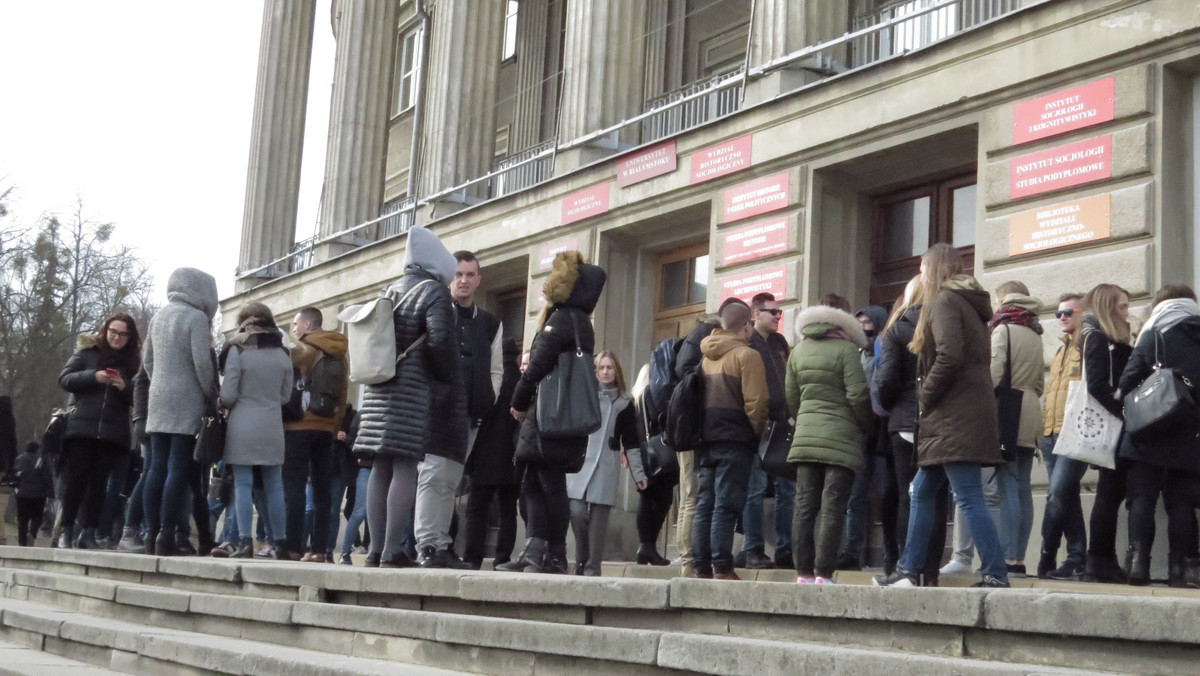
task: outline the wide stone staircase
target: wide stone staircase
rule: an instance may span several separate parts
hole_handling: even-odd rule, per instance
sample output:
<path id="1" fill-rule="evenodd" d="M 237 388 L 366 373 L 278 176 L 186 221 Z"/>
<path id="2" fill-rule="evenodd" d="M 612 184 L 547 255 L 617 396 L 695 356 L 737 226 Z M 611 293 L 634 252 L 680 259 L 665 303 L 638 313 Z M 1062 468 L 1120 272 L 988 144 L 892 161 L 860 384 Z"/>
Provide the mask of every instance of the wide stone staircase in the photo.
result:
<path id="1" fill-rule="evenodd" d="M 746 674 L 863 674 L 868 676 L 966 674 L 1200 674 L 1200 596 L 1159 587 L 1128 593 L 1092 593 L 1071 587 L 992 590 L 963 588 L 881 589 L 866 585 L 867 575 L 845 575 L 844 584 L 817 586 L 778 581 L 728 582 L 629 576 L 666 574 L 661 568 L 609 566 L 603 578 L 452 571 L 388 570 L 318 564 L 155 557 L 90 551 L 0 547 L 0 674 L 274 674 L 290 676 L 357 674 Z M 787 571 L 773 571 L 762 579 L 786 579 Z"/>

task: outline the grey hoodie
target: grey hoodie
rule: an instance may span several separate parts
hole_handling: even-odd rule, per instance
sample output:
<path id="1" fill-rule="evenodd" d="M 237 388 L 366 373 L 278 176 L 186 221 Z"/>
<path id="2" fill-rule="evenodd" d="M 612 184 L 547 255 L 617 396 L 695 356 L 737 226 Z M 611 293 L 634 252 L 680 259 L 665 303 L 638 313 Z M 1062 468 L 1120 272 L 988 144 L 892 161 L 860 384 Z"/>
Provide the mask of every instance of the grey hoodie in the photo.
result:
<path id="1" fill-rule="evenodd" d="M 426 228 L 422 227 L 414 227 L 409 231 L 404 260 L 404 267 L 406 271 L 412 266 L 423 270 L 434 276 L 444 286 L 448 286 L 453 279 L 457 270 L 457 261 L 436 235 Z"/>
<path id="2" fill-rule="evenodd" d="M 196 434 L 207 403 L 215 398 L 217 385 L 210 326 L 218 305 L 216 284 L 213 276 L 193 268 L 179 268 L 172 273 L 168 282 L 168 305 L 156 313 L 151 322 L 143 355 L 143 366 L 150 381 L 146 433 Z"/>

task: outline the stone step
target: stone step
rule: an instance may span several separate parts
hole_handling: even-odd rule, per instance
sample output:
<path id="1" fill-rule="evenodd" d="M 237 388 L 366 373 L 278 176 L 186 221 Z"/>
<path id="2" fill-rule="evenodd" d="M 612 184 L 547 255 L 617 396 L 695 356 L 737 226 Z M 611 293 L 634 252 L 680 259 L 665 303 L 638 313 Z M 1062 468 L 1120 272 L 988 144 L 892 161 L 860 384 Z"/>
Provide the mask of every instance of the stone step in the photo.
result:
<path id="1" fill-rule="evenodd" d="M 123 673 L 117 671 L 89 664 L 18 644 L 0 641 L 0 676 L 27 676 L 31 675 L 48 676 L 109 676 Z"/>
<path id="2" fill-rule="evenodd" d="M 0 636 L 24 646 L 103 669 L 78 673 L 256 674 L 284 676 L 352 676 L 362 674 L 387 675 L 401 673 L 417 676 L 461 676 L 464 672 L 407 665 L 398 673 L 395 662 L 354 657 L 223 636 L 176 630 L 151 625 L 131 623 L 26 601 L 0 598 Z"/>
<path id="3" fill-rule="evenodd" d="M 170 606 L 183 609 L 186 596 L 191 614 L 211 615 L 214 621 L 194 623 L 192 632 L 168 626 L 187 617 L 181 610 L 153 613 L 137 623 L 98 614 L 100 605 L 86 602 L 76 611 L 29 601 L 0 599 L 0 633 L 45 649 L 132 673 L 173 661 L 195 673 L 309 674 L 378 673 L 379 661 L 343 655 L 339 651 L 364 649 L 379 658 L 405 662 L 403 673 L 430 674 L 462 673 L 412 666 L 414 659 L 443 662 L 474 673 L 497 674 L 563 673 L 586 674 L 767 674 L 797 671 L 801 673 L 869 673 L 881 670 L 898 675 L 980 674 L 984 675 L 1118 673 L 995 662 L 966 658 L 824 645 L 803 641 L 719 637 L 672 632 L 638 631 L 493 618 L 232 597 L 224 598 L 222 615 L 206 595 L 162 589 L 146 596 L 145 584 L 111 583 L 115 598 L 149 609 Z M 103 585 L 88 585 L 89 580 L 55 573 L 17 573 L 11 590 L 30 589 L 19 582 L 46 583 L 53 580 L 63 589 L 50 598 L 61 602 L 71 596 L 97 601 L 108 594 Z M 467 648 L 454 654 L 436 648 L 456 645 Z M 299 649 L 287 642 L 309 646 L 314 650 Z M 469 664 L 462 664 L 464 655 L 476 658 Z"/>
<path id="4" fill-rule="evenodd" d="M 990 661 L 1137 672 L 1150 665 L 1169 673 L 1200 658 L 1200 604 L 1181 599 L 1054 593 L 1036 590 L 934 589 L 882 589 L 853 585 L 822 587 L 775 583 L 738 583 L 680 579 L 670 581 L 503 574 L 467 571 L 380 570 L 306 564 L 125 557 L 104 553 L 60 552 L 12 560 L 74 568 L 78 574 L 29 569 L 5 569 L 0 575 L 10 596 L 74 607 L 129 620 L 182 629 L 284 642 L 288 640 L 355 645 L 356 654 L 402 660 L 414 653 L 441 655 L 438 666 L 480 671 L 478 662 L 462 660 L 458 646 L 503 655 L 507 663 L 572 659 L 572 666 L 605 659 L 630 669 L 639 662 L 649 668 L 650 641 L 676 634 L 845 646 L 868 651 L 894 651 L 943 658 L 982 657 Z M 631 647 L 616 658 L 606 650 L 631 636 Z M 603 645 L 598 653 L 560 645 Z M 1126 628 L 1131 622 L 1150 630 L 1130 633 Z M 398 654 L 392 646 L 398 640 L 405 646 Z M 1038 611 L 1025 619 L 1022 609 Z M 165 569 L 173 573 L 131 571 Z"/>

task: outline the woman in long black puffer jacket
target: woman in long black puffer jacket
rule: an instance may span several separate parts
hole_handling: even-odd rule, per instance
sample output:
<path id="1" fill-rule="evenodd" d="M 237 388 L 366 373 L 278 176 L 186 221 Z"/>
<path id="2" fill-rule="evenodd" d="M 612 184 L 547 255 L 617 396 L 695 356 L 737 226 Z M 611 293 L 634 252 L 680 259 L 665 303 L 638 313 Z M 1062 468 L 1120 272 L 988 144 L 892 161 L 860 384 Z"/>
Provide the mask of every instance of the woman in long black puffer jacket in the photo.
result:
<path id="1" fill-rule="evenodd" d="M 577 348 L 590 355 L 594 350 L 595 335 L 589 316 L 595 309 L 606 280 L 606 273 L 597 266 L 584 263 L 582 255 L 575 250 L 556 254 L 551 272 L 543 286 L 546 306 L 531 348 L 530 363 L 518 382 L 511 404 L 511 413 L 522 425 L 515 458 L 526 465 L 523 492 L 527 506 L 530 539 L 522 553 L 499 569 L 511 571 L 565 573 L 567 569 L 565 541 L 569 522 L 569 503 L 566 487 L 567 468 L 577 471 L 587 450 L 588 436 L 548 439 L 541 436 L 533 413 L 537 385 L 555 368 L 560 354 Z"/>
<path id="2" fill-rule="evenodd" d="M 95 533 L 106 493 L 105 488 L 109 476 L 121 456 L 130 452 L 132 447 L 131 430 L 132 380 L 140 366 L 140 339 L 134 319 L 126 314 L 118 314 L 109 318 L 95 335 L 83 335 L 77 340 L 76 349 L 59 376 L 59 385 L 71 394 L 72 411 L 64 434 L 65 476 L 61 515 L 62 531 L 58 547 L 96 548 Z M 86 495 L 81 530 L 76 530 L 77 515 Z"/>

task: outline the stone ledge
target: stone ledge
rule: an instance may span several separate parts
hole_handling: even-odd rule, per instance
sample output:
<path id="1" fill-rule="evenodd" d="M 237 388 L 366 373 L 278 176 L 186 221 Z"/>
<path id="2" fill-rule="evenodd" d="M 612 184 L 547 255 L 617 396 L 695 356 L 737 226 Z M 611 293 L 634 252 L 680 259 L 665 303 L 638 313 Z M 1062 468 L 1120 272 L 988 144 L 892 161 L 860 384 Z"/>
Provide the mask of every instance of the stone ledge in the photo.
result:
<path id="1" fill-rule="evenodd" d="M 216 594 L 194 593 L 190 595 L 189 612 L 240 619 L 283 624 L 290 623 L 294 602 L 273 600 L 250 597 L 232 597 Z"/>
<path id="2" fill-rule="evenodd" d="M 115 601 L 120 604 L 138 606 L 176 612 L 187 612 L 189 608 L 190 593 L 141 585 L 137 586 L 129 585 L 120 585 L 116 592 Z"/>
<path id="3" fill-rule="evenodd" d="M 985 628 L 1007 631 L 1077 636 L 1198 645 L 1200 641 L 1200 605 L 1193 600 L 1164 597 L 1129 597 L 1124 599 L 1098 595 L 1031 591 L 988 594 L 984 602 Z"/>
<path id="4" fill-rule="evenodd" d="M 55 609 L 44 609 L 40 606 L 26 602 L 10 601 L 3 601 L 0 605 L 3 609 L 0 619 L 3 625 L 48 636 L 58 636 L 63 622 L 72 617 L 72 612 Z"/>
<path id="5" fill-rule="evenodd" d="M 136 572 L 154 572 L 158 571 L 159 557 L 101 550 L 89 550 L 59 549 L 52 549 L 54 561 L 77 564 L 92 567 L 98 567 Z"/>
<path id="6" fill-rule="evenodd" d="M 11 559 L 14 560 L 37 561 L 51 561 L 55 560 L 54 553 L 59 550 L 43 547 L 23 547 L 12 545 L 4 545 L 0 547 L 0 561 Z"/>
<path id="7" fill-rule="evenodd" d="M 101 578 L 91 578 L 67 575 L 62 575 L 56 579 L 54 589 L 60 592 L 110 601 L 114 600 L 118 584 L 109 580 Z"/>
<path id="8" fill-rule="evenodd" d="M 299 602 L 294 605 L 291 619 L 293 623 L 318 627 L 427 640 L 435 639 L 437 632 L 437 618 L 434 614 L 417 611 L 361 607 L 333 604 Z"/>
<path id="9" fill-rule="evenodd" d="M 641 630 L 572 625 L 501 618 L 488 618 L 466 615 L 442 615 L 437 618 L 437 641 L 442 642 L 544 654 L 555 654 L 626 663 L 654 664 L 658 648 L 658 633 Z"/>
<path id="10" fill-rule="evenodd" d="M 22 676 L 30 674 L 46 674 L 80 676 L 106 676 L 127 673 L 108 669 L 40 650 L 14 644 L 0 642 L 0 676 Z"/>
<path id="11" fill-rule="evenodd" d="M 779 583 L 762 583 L 752 584 L 679 578 L 671 582 L 670 600 L 673 608 L 686 609 L 690 608 L 736 612 L 908 622 L 972 627 L 982 623 L 985 590 L 945 589 L 940 588 L 890 589 L 853 585 L 809 586 Z"/>
<path id="12" fill-rule="evenodd" d="M 468 600 L 507 603 L 527 603 L 595 607 L 614 607 L 648 609 L 665 609 L 669 607 L 670 585 L 668 581 L 615 578 L 609 579 L 554 575 L 518 575 L 497 573 L 462 577 L 458 586 L 460 599 Z"/>
<path id="13" fill-rule="evenodd" d="M 886 674 L 890 676 L 960 676 L 968 673 L 976 676 L 1081 675 L 1098 672 L 1030 665 L 989 662 L 953 657 L 942 657 L 885 651 L 876 651 L 808 644 L 676 634 L 662 634 L 658 656 L 659 666 L 730 676 L 760 676 L 764 674 L 798 673 L 803 674 Z"/>
<path id="14" fill-rule="evenodd" d="M 236 563 L 230 563 L 215 559 L 196 557 L 156 557 L 158 561 L 157 572 L 167 574 L 179 575 L 231 582 L 239 582 L 241 578 L 241 565 Z"/>

